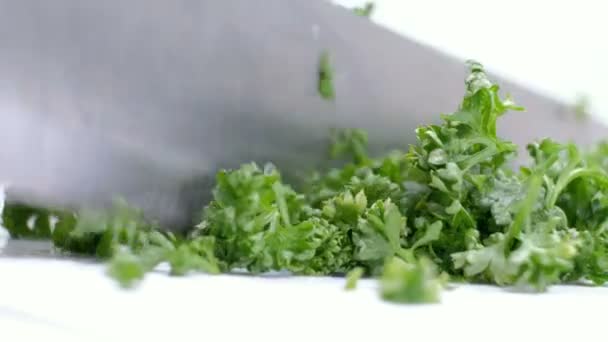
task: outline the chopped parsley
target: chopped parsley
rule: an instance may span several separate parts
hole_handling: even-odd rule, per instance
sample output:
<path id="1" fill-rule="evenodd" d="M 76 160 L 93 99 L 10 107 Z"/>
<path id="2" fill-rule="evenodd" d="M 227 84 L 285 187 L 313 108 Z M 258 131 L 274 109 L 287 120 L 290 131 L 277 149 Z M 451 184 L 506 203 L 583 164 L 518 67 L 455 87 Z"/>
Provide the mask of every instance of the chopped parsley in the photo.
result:
<path id="1" fill-rule="evenodd" d="M 333 81 L 333 69 L 331 64 L 329 52 L 327 51 L 323 51 L 320 56 L 319 60 L 318 71 L 318 92 L 321 97 L 326 100 L 335 100 L 335 91 Z"/>
<path id="2" fill-rule="evenodd" d="M 369 18 L 373 14 L 375 7 L 374 3 L 372 2 L 367 2 L 362 6 L 353 8 L 353 11 L 356 15 Z"/>
<path id="3" fill-rule="evenodd" d="M 591 152 L 583 152 L 576 146 L 545 139 L 529 143 L 528 150 L 533 162 L 517 171 L 508 164 L 517 151 L 517 145 L 496 135 L 499 119 L 508 112 L 523 110 L 508 97 L 500 97 L 498 86 L 490 81 L 480 63 L 468 62 L 470 72 L 461 104 L 453 113 L 442 116 L 442 124 L 418 127 L 415 132 L 417 140 L 407 151 L 396 151 L 380 157 L 370 156 L 367 151 L 367 135 L 361 130 L 336 131 L 332 135 L 331 157 L 350 160 L 341 167 L 318 171 L 300 189 L 287 184 L 279 171 L 270 164 L 263 167 L 250 162 L 234 170 L 222 170 L 217 174 L 212 201 L 205 206 L 196 226 L 185 236 L 178 236 L 160 229 L 145 219 L 141 212 L 119 201 L 106 213 L 88 211 L 66 212 L 29 208 L 20 204 L 7 204 L 2 218 L 13 237 L 50 237 L 56 248 L 65 252 L 95 256 L 108 262 L 108 274 L 125 287 L 133 287 L 160 263 L 169 264 L 171 275 L 183 275 L 193 272 L 213 274 L 245 269 L 254 275 L 271 271 L 286 271 L 300 275 L 347 275 L 346 289 L 353 289 L 361 276 L 380 278 L 380 296 L 389 301 L 404 303 L 437 302 L 448 278 L 544 291 L 550 285 L 587 279 L 601 286 L 608 280 L 608 150 L 603 143 Z M 320 92 L 326 98 L 334 98 L 328 54 L 321 57 Z M 52 229 L 48 223 L 50 215 L 57 219 Z"/>

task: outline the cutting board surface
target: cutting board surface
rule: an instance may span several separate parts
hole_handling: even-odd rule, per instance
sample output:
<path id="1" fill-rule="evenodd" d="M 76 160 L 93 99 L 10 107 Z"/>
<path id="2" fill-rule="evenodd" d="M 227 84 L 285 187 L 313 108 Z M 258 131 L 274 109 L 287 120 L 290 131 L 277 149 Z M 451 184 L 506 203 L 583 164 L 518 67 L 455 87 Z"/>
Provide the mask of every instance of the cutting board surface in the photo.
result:
<path id="1" fill-rule="evenodd" d="M 604 332 L 604 309 L 608 304 L 608 288 L 584 286 L 555 286 L 543 294 L 519 293 L 491 286 L 471 285 L 453 285 L 442 294 L 442 303 L 431 305 L 397 305 L 384 302 L 379 298 L 376 280 L 362 280 L 355 291 L 345 291 L 343 278 L 235 275 L 168 277 L 163 266 L 149 276 L 136 289 L 124 291 L 106 276 L 103 265 L 87 261 L 44 257 L 45 244 L 15 245 L 13 241 L 0 259 L 0 336 L 11 336 L 10 340 L 115 341 L 152 341 L 187 337 L 196 340 L 221 341 L 237 340 L 292 341 L 330 340 L 343 341 L 394 339 L 415 341 L 426 340 L 506 341 L 521 340 L 533 341 L 601 336 Z M 27 247 L 36 257 L 22 257 Z"/>

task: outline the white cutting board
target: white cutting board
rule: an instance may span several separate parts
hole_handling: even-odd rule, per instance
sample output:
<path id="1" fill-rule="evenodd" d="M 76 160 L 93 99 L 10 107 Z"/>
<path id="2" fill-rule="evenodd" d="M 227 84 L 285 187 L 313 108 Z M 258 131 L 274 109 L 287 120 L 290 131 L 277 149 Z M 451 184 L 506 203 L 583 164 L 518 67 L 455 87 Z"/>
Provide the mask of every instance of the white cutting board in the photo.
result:
<path id="1" fill-rule="evenodd" d="M 576 340 L 586 337 L 605 338 L 605 311 L 608 306 L 608 287 L 554 286 L 545 294 L 516 293 L 490 286 L 459 285 L 443 293 L 441 305 L 396 305 L 379 300 L 376 281 L 362 280 L 355 291 L 344 291 L 344 279 L 327 277 L 317 278 L 278 276 L 262 277 L 237 275 L 170 277 L 161 271 L 149 275 L 141 285 L 133 290 L 122 290 L 104 274 L 103 265 L 79 261 L 4 256 L 0 258 L 0 341 L 179 341 L 284 341 L 455 341 L 549 341 L 555 338 Z"/>

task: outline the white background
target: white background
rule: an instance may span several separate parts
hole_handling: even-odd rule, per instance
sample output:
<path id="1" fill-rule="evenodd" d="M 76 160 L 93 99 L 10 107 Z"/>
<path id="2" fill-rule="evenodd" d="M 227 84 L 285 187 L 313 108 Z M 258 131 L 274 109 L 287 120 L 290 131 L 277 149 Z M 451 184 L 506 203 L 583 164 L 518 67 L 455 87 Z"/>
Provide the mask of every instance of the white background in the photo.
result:
<path id="1" fill-rule="evenodd" d="M 608 123 L 608 23 L 608 3 L 599 0 L 554 1 L 538 0 L 511 0 L 507 1 L 481 0 L 375 0 L 376 8 L 372 20 L 406 36 L 437 48 L 461 59 L 475 59 L 483 63 L 489 70 L 529 87 L 541 93 L 572 103 L 581 95 L 589 96 L 591 114 Z M 338 0 L 334 2 L 350 7 L 367 2 L 359 0 Z"/>

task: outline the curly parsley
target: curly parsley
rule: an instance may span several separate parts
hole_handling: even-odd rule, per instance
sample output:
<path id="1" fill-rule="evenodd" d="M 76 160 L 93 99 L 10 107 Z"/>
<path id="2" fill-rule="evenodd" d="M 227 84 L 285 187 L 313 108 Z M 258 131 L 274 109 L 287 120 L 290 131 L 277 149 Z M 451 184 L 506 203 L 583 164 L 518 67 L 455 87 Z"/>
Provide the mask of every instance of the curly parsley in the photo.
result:
<path id="1" fill-rule="evenodd" d="M 341 167 L 316 172 L 303 188 L 297 189 L 284 182 L 280 172 L 270 164 L 263 167 L 251 163 L 234 170 L 222 170 L 217 174 L 212 201 L 205 206 L 197 226 L 185 237 L 161 231 L 137 210 L 120 201 L 106 213 L 85 211 L 69 212 L 31 208 L 18 204 L 7 204 L 2 219 L 13 237 L 50 237 L 58 250 L 93 256 L 109 261 L 108 273 L 126 287 L 134 286 L 160 263 L 168 264 L 173 275 L 201 272 L 213 274 L 241 269 L 254 273 L 284 271 L 304 275 L 323 275 L 348 274 L 346 288 L 353 289 L 361 276 L 379 277 L 381 297 L 389 301 L 410 303 L 437 302 L 449 277 L 468 281 L 545 290 L 549 285 L 586 279 L 600 285 L 608 280 L 608 150 L 604 144 L 585 154 L 572 144 L 562 144 L 546 139 L 530 143 L 527 148 L 534 162 L 519 170 L 510 169 L 509 162 L 516 153 L 518 146 L 497 136 L 498 120 L 508 112 L 522 110 L 509 97 L 501 98 L 498 86 L 490 81 L 480 63 L 468 62 L 470 73 L 465 82 L 465 94 L 458 110 L 442 117 L 442 124 L 418 127 L 415 132 L 417 140 L 408 151 L 395 151 L 377 158 L 367 155 L 367 134 L 360 130 L 335 131 L 330 157 L 351 159 Z M 322 55 L 319 88 L 325 98 L 333 98 L 328 56 Z"/>

